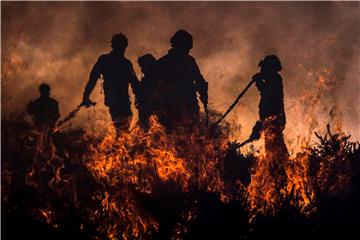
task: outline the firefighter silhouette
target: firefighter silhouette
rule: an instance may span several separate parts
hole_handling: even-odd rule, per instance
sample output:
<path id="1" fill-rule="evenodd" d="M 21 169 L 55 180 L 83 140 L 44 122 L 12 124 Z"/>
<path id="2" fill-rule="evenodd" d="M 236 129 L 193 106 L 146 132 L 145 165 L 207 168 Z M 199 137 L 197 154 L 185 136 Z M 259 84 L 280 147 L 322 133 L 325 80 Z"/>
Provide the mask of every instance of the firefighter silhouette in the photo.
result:
<path id="1" fill-rule="evenodd" d="M 163 124 L 170 129 L 178 125 L 185 126 L 191 126 L 196 125 L 199 121 L 199 106 L 197 98 L 197 93 L 199 93 L 201 102 L 206 106 L 208 100 L 207 83 L 201 73 L 194 57 L 189 54 L 193 46 L 193 36 L 184 30 L 179 30 L 170 38 L 171 48 L 167 54 L 158 60 L 159 79 L 159 83 L 161 94 L 162 110 L 162 114 L 160 118 Z"/>
<path id="2" fill-rule="evenodd" d="M 282 78 L 278 72 L 282 69 L 281 63 L 278 57 L 274 55 L 268 55 L 259 64 L 260 72 L 254 75 L 253 78 L 260 93 L 259 114 L 260 122 L 259 120 L 253 129 L 253 132 L 251 138 L 259 138 L 261 132 L 263 132 L 265 139 L 265 148 L 266 158 L 270 163 L 270 173 L 277 177 L 279 184 L 283 184 L 285 180 L 281 177 L 286 177 L 286 174 L 283 165 L 289 156 L 287 148 L 284 140 L 283 131 L 285 129 L 286 119 L 284 108 L 284 98 Z"/>
<path id="3" fill-rule="evenodd" d="M 138 95 L 139 82 L 133 69 L 132 63 L 124 55 L 126 49 L 128 45 L 127 37 L 123 33 L 118 33 L 112 37 L 111 42 L 112 51 L 107 54 L 101 55 L 91 70 L 88 82 L 83 93 L 83 100 L 82 105 L 88 106 L 92 103 L 89 98 L 99 78 L 103 77 L 103 87 L 105 98 L 105 104 L 108 108 L 117 134 L 128 130 L 129 128 L 132 116 L 131 108 L 131 104 L 128 91 L 129 84 L 130 84 L 135 95 Z"/>
<path id="4" fill-rule="evenodd" d="M 139 105 L 138 109 L 139 113 L 139 121 L 141 126 L 145 129 L 149 129 L 149 119 L 151 115 L 155 115 L 161 111 L 161 107 L 162 103 L 160 99 L 161 93 L 159 89 L 158 76 L 157 61 L 153 55 L 149 54 L 146 54 L 138 58 L 138 63 L 140 67 L 142 72 L 142 76 L 140 84 L 140 91 L 141 93 L 139 99 Z"/>
<path id="5" fill-rule="evenodd" d="M 48 128 L 52 129 L 55 127 L 56 123 L 60 116 L 59 111 L 59 106 L 58 102 L 54 99 L 50 97 L 50 92 L 51 90 L 49 85 L 44 83 L 39 86 L 40 97 L 35 100 L 30 102 L 27 106 L 27 110 L 28 114 L 32 116 L 32 117 L 37 128 Z"/>

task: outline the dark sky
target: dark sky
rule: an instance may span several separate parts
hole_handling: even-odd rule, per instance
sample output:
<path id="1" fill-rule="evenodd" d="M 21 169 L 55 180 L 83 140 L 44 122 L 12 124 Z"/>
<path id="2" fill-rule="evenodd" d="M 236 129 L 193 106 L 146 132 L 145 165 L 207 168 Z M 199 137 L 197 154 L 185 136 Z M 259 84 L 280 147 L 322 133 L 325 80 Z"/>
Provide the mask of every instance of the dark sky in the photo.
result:
<path id="1" fill-rule="evenodd" d="M 193 33 L 194 47 L 191 53 L 196 59 L 204 76 L 209 81 L 209 101 L 213 109 L 223 112 L 257 71 L 257 65 L 260 59 L 269 54 L 279 55 L 283 65 L 282 76 L 284 80 L 285 102 L 288 123 L 285 134 L 289 145 L 296 145 L 294 139 L 312 136 L 314 130 L 324 131 L 329 121 L 333 126 L 353 135 L 355 139 L 360 140 L 360 75 L 360 44 L 360 6 L 359 2 L 280 2 L 276 3 L 246 2 L 186 2 L 180 3 L 164 2 L 1 2 L 2 10 L 1 53 L 2 51 L 2 117 L 8 117 L 10 113 L 21 112 L 29 100 L 36 97 L 38 85 L 42 82 L 51 84 L 53 96 L 60 102 L 61 114 L 65 115 L 80 103 L 90 69 L 100 54 L 110 51 L 109 41 L 114 33 L 123 32 L 128 36 L 129 44 L 126 55 L 133 63 L 140 78 L 140 73 L 136 63 L 137 57 L 149 52 L 160 58 L 169 48 L 169 39 L 175 31 L 181 28 Z M 257 118 L 259 95 L 254 87 L 246 94 L 228 120 L 241 126 L 236 133 L 236 138 L 242 139 L 246 138 Z M 99 83 L 91 98 L 99 103 L 96 108 L 82 112 L 78 118 L 72 122 L 72 126 L 79 126 L 94 130 L 102 128 L 110 119 L 103 104 Z"/>

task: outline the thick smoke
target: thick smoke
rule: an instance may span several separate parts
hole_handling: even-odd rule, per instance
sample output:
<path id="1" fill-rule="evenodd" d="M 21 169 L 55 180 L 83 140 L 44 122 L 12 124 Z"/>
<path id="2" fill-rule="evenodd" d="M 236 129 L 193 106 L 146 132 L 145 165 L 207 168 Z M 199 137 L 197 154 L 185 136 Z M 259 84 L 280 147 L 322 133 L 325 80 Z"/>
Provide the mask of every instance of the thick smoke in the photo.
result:
<path id="1" fill-rule="evenodd" d="M 123 32 L 128 36 L 129 44 L 126 55 L 132 61 L 139 78 L 140 74 L 136 61 L 138 56 L 149 52 L 160 58 L 169 49 L 169 38 L 178 29 L 183 28 L 193 34 L 195 44 L 191 54 L 196 58 L 204 76 L 209 82 L 209 101 L 213 109 L 224 112 L 251 78 L 258 70 L 257 65 L 260 59 L 269 54 L 277 54 L 282 61 L 287 121 L 286 138 L 291 146 L 298 145 L 296 139 L 310 138 L 315 130 L 323 130 L 328 122 L 335 127 L 353 135 L 355 139 L 360 140 L 359 124 L 360 120 L 359 98 L 360 88 L 359 70 L 360 2 L 297 3 L 247 3 L 243 2 L 209 3 L 190 2 L 184 3 L 160 2 L 153 3 L 135 2 L 130 3 L 120 2 L 2 2 L 2 100 L 2 119 L 22 112 L 29 100 L 36 97 L 38 85 L 42 82 L 48 82 L 52 88 L 52 94 L 60 103 L 62 117 L 78 105 L 91 68 L 98 56 L 110 50 L 109 40 L 114 33 Z M 250 134 L 251 128 L 257 119 L 259 95 L 254 86 L 244 97 L 234 111 L 228 116 L 228 121 L 239 126 L 235 139 L 243 140 Z M 83 127 L 98 131 L 110 120 L 106 109 L 103 104 L 100 81 L 91 98 L 99 103 L 94 109 L 85 110 L 69 125 Z"/>

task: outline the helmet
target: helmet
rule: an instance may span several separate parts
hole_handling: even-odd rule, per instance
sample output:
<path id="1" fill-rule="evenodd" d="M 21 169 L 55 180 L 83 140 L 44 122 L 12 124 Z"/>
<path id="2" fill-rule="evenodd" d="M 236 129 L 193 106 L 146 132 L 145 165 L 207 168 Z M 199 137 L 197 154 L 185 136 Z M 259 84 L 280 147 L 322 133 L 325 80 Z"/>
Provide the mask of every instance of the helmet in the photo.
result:
<path id="1" fill-rule="evenodd" d="M 41 95 L 49 95 L 50 91 L 50 86 L 48 84 L 42 83 L 39 87 L 39 91 Z"/>
<path id="2" fill-rule="evenodd" d="M 141 68 L 142 73 L 146 74 L 150 74 L 155 71 L 156 61 L 155 57 L 151 54 L 146 54 L 138 58 L 138 63 Z"/>
<path id="3" fill-rule="evenodd" d="M 113 49 L 125 49 L 128 45 L 128 40 L 126 36 L 122 33 L 118 33 L 114 35 L 113 36 L 111 40 L 111 45 Z"/>
<path id="4" fill-rule="evenodd" d="M 264 59 L 259 62 L 258 66 L 261 67 L 266 68 L 270 68 L 276 71 L 281 71 L 282 68 L 281 63 L 279 59 L 276 55 L 269 55 L 264 58 Z"/>
<path id="5" fill-rule="evenodd" d="M 173 47 L 178 47 L 187 49 L 191 49 L 193 46 L 193 39 L 191 34 L 184 30 L 179 30 L 171 37 L 170 42 L 171 43 Z"/>
<path id="6" fill-rule="evenodd" d="M 151 54 L 146 54 L 138 58 L 138 61 L 139 65 L 147 65 L 156 63 L 156 61 L 155 57 Z"/>

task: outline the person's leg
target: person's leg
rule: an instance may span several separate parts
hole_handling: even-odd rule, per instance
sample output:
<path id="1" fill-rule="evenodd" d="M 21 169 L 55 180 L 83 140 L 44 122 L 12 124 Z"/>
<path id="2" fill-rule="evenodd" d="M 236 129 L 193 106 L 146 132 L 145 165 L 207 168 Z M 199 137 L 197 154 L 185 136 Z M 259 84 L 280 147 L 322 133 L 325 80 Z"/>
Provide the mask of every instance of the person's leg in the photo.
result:
<path id="1" fill-rule="evenodd" d="M 119 117 L 118 117 L 116 122 L 114 122 L 114 125 L 117 132 L 117 136 L 122 135 L 120 134 L 125 133 L 129 131 L 131 120 L 131 116 L 121 116 Z"/>
<path id="2" fill-rule="evenodd" d="M 130 126 L 131 120 L 131 114 L 127 113 L 124 114 L 124 110 L 123 112 L 122 109 L 115 108 L 113 107 L 109 107 L 109 110 L 117 136 L 121 135 L 120 134 L 128 131 Z"/>
<path id="3" fill-rule="evenodd" d="M 279 189 L 283 188 L 285 186 L 287 179 L 285 168 L 286 161 L 288 160 L 288 154 L 286 146 L 284 140 L 282 132 L 283 128 L 274 121 L 270 121 L 265 124 L 264 130 L 265 140 L 265 146 L 266 158 L 269 163 L 269 170 L 270 174 L 275 178 L 275 182 Z"/>
<path id="4" fill-rule="evenodd" d="M 199 107 L 197 103 L 198 102 L 193 101 L 191 102 L 186 102 L 182 105 L 180 105 L 178 111 L 177 116 L 176 118 L 178 122 L 178 126 L 183 130 L 191 132 L 196 128 L 199 127 Z"/>
<path id="5" fill-rule="evenodd" d="M 149 109 L 145 108 L 141 110 L 139 108 L 138 112 L 139 110 L 139 119 L 140 125 L 146 132 L 149 128 L 150 124 L 149 125 L 149 120 L 151 115 L 151 111 L 150 113 Z"/>

